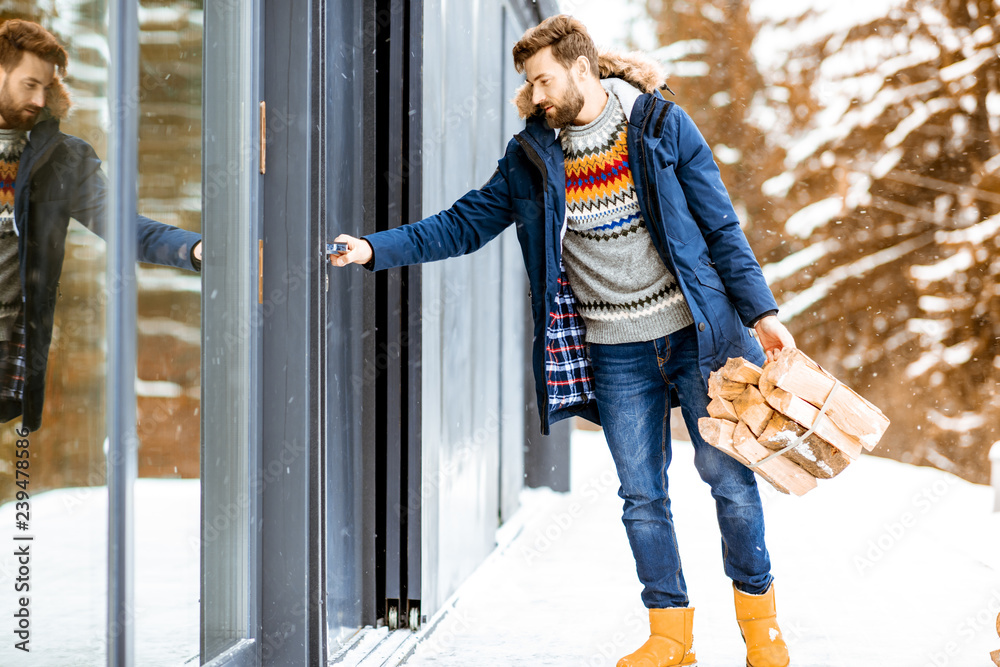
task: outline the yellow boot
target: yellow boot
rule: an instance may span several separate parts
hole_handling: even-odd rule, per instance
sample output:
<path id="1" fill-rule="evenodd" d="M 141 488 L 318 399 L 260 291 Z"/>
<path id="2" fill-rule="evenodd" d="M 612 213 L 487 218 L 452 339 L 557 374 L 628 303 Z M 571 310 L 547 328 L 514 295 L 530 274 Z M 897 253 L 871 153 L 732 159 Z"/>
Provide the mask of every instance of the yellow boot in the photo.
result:
<path id="1" fill-rule="evenodd" d="M 747 667 L 787 667 L 790 662 L 787 648 L 777 623 L 774 596 L 774 587 L 773 583 L 765 593 L 758 595 L 743 593 L 734 586 L 736 616 L 747 647 Z"/>
<path id="2" fill-rule="evenodd" d="M 618 660 L 617 667 L 685 667 L 697 664 L 692 646 L 693 638 L 693 607 L 675 608 L 649 609 L 651 636 L 637 651 Z"/>

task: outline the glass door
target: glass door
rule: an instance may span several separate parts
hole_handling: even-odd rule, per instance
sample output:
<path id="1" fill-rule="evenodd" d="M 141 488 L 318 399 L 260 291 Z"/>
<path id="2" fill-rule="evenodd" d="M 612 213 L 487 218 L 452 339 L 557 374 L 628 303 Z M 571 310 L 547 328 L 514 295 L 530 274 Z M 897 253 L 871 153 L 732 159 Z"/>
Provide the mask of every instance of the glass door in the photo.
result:
<path id="1" fill-rule="evenodd" d="M 66 56 L 65 72 L 33 52 L 0 65 L 0 182 L 0 404 L 4 421 L 0 428 L 0 614 L 5 620 L 0 647 L 0 664 L 24 666 L 102 664 L 106 659 L 108 494 L 105 421 L 107 360 L 106 329 L 106 246 L 101 237 L 108 224 L 102 210 L 79 211 L 80 199 L 101 196 L 109 161 L 109 33 L 105 1 L 59 0 L 52 2 L 10 2 L 0 7 L 4 38 L 62 45 Z M 28 85 L 51 85 L 40 113 Z M 78 190 L 74 205 L 64 193 Z M 69 141 L 75 141 L 80 151 L 69 151 Z M 97 159 L 105 163 L 98 174 Z"/>
<path id="2" fill-rule="evenodd" d="M 202 183 L 203 229 L 205 241 L 202 295 L 202 338 L 201 561 L 201 664 L 257 665 L 263 653 L 258 635 L 260 575 L 259 497 L 281 470 L 264 465 L 260 450 L 261 322 L 265 314 L 259 263 L 262 257 L 260 183 L 267 166 L 261 139 L 268 121 L 259 86 L 260 18 L 261 3 L 254 0 L 206 0 L 204 11 L 204 107 Z"/>

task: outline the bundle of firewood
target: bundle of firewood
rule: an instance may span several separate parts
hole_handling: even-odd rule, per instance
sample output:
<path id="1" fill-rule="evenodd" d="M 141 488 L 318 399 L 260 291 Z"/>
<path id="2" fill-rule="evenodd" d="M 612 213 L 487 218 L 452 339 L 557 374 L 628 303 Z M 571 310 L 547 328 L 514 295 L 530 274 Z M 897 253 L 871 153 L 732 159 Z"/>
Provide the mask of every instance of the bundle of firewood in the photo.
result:
<path id="1" fill-rule="evenodd" d="M 787 349 L 761 368 L 741 358 L 729 359 L 725 366 L 710 375 L 708 417 L 699 420 L 699 431 L 706 441 L 749 467 L 783 493 L 802 495 L 816 487 L 818 479 L 829 479 L 840 473 L 865 450 L 872 451 L 887 429 L 889 421 L 879 409 L 842 383 L 798 349 Z"/>

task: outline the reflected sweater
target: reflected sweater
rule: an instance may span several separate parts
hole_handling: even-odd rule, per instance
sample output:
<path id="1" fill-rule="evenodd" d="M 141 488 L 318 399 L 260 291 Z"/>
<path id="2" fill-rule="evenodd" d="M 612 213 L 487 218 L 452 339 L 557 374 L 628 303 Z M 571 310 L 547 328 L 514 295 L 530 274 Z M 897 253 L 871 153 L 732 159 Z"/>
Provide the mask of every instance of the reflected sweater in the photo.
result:
<path id="1" fill-rule="evenodd" d="M 17 174 L 19 162 L 26 143 L 26 135 L 23 131 L 8 129 L 0 129 L 0 341 L 6 341 L 10 339 L 15 320 L 21 306 L 22 294 L 19 273 L 18 240 L 14 224 L 14 184 Z"/>

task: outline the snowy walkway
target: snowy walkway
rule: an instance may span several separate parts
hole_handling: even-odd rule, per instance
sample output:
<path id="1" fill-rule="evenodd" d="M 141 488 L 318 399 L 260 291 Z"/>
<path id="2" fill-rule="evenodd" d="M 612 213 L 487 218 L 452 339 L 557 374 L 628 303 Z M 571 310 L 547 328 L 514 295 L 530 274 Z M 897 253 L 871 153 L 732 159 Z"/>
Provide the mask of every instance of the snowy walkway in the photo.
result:
<path id="1" fill-rule="evenodd" d="M 780 495 L 763 485 L 780 618 L 796 667 L 986 667 L 990 650 L 1000 648 L 994 625 L 1000 606 L 1000 514 L 992 514 L 993 492 L 942 472 L 868 457 L 801 499 Z M 573 437 L 572 493 L 524 490 L 522 509 L 499 531 L 499 547 L 451 599 L 451 607 L 417 632 L 370 630 L 360 643 L 373 649 L 362 666 L 393 665 L 416 644 L 406 665 L 443 667 L 498 666 L 610 666 L 645 640 L 649 628 L 621 519 L 617 480 L 602 433 L 576 432 Z M 33 556 L 33 653 L 28 658 L 0 642 L 0 664 L 30 667 L 86 667 L 103 664 L 106 494 L 99 489 L 67 489 L 38 495 L 33 504 L 33 526 L 40 536 Z M 198 482 L 194 480 L 141 480 L 136 486 L 137 545 L 137 663 L 144 667 L 194 665 L 198 648 Z M 690 445 L 678 442 L 671 470 L 671 488 L 682 555 L 695 614 L 696 647 L 701 667 L 743 666 L 743 647 L 733 615 L 731 587 L 722 572 L 717 524 L 708 490 L 692 469 Z M 12 618 L 14 560 L 11 548 L 0 554 L 0 616 Z M 0 508 L 0 525 L 13 525 L 13 504 Z M 359 664 L 343 655 L 338 667 Z"/>
<path id="2" fill-rule="evenodd" d="M 1000 647 L 994 624 L 1000 608 L 1000 514 L 992 514 L 993 492 L 940 471 L 868 457 L 802 498 L 783 496 L 762 484 L 779 614 L 795 667 L 971 667 L 990 664 L 989 652 Z M 573 438 L 572 493 L 526 490 L 516 538 L 499 540 L 503 546 L 457 591 L 453 608 L 422 636 L 407 666 L 466 667 L 470 665 L 607 666 L 642 643 L 648 634 L 647 620 L 622 522 L 617 480 L 602 433 L 576 432 Z M 690 444 L 678 443 L 670 478 L 680 548 L 695 615 L 695 645 L 701 667 L 732 667 L 744 663 L 745 653 L 734 617 L 731 587 L 722 572 L 718 530 L 710 494 L 693 469 Z"/>

